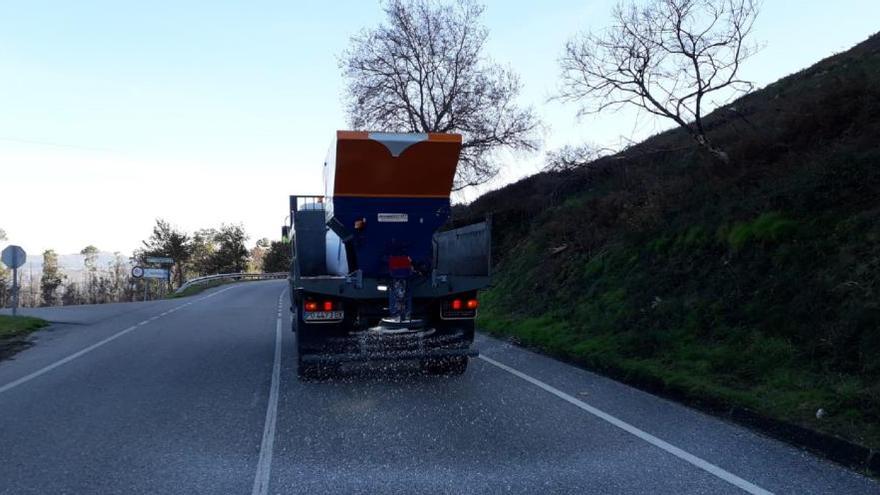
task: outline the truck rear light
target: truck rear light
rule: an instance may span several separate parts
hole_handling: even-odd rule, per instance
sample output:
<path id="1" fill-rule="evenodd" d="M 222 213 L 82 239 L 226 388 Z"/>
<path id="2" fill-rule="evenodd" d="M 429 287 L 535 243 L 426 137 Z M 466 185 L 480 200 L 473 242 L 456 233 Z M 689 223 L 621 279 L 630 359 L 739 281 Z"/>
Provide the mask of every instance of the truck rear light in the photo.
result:
<path id="1" fill-rule="evenodd" d="M 457 320 L 472 319 L 476 317 L 478 302 L 476 298 L 460 298 L 448 299 L 442 302 L 440 306 L 440 315 L 441 319 L 450 320 Z"/>
<path id="2" fill-rule="evenodd" d="M 338 323 L 344 319 L 344 313 L 342 301 L 326 300 L 316 301 L 316 300 L 304 300 L 302 319 L 307 323 Z"/>

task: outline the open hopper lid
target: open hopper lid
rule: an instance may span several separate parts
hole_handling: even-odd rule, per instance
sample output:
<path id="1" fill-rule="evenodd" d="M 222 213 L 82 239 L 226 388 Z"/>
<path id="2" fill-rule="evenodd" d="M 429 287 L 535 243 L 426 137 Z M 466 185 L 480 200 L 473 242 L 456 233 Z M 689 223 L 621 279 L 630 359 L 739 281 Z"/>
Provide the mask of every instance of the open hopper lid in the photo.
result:
<path id="1" fill-rule="evenodd" d="M 338 131 L 332 152 L 335 156 L 328 160 L 328 192 L 335 196 L 382 197 L 421 197 L 448 198 L 451 192 L 461 148 L 461 136 L 456 134 L 416 133 L 392 133 L 345 131 Z"/>

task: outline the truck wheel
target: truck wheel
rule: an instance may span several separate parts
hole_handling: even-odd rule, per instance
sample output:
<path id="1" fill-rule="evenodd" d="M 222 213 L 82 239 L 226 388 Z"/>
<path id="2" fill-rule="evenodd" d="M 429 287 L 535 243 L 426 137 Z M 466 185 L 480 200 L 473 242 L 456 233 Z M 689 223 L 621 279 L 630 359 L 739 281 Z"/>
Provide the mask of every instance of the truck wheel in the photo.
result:
<path id="1" fill-rule="evenodd" d="M 454 357 L 443 359 L 431 359 L 422 361 L 422 368 L 424 372 L 433 375 L 459 376 L 466 372 L 468 361 L 468 357 Z"/>

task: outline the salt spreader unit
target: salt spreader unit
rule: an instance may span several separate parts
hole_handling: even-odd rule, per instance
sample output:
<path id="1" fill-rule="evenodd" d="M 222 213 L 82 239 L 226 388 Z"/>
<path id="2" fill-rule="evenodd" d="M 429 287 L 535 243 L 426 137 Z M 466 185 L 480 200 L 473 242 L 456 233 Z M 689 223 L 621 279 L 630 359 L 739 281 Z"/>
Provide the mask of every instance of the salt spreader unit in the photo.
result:
<path id="1" fill-rule="evenodd" d="M 461 136 L 453 134 L 414 134 L 338 131 L 324 164 L 324 194 L 320 196 L 290 196 L 290 225 L 283 230 L 290 238 L 292 257 L 290 279 L 293 328 L 297 335 L 300 376 L 322 376 L 344 362 L 418 360 L 428 373 L 463 374 L 470 358 L 478 354 L 472 347 L 479 291 L 490 282 L 490 226 L 488 221 L 451 230 L 443 230 L 450 217 L 450 195 L 461 148 Z"/>

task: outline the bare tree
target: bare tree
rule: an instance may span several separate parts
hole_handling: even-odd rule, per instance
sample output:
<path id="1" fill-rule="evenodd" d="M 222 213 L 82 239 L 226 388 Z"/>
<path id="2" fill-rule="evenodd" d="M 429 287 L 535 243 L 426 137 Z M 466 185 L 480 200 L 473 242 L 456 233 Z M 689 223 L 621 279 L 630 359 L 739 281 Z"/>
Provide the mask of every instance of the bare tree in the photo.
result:
<path id="1" fill-rule="evenodd" d="M 620 4 L 613 11 L 614 24 L 600 34 L 584 33 L 568 41 L 561 62 L 562 82 L 559 100 L 582 103 L 581 114 L 617 109 L 625 105 L 633 105 L 656 115 L 670 119 L 689 132 L 698 144 L 724 163 L 729 163 L 728 155 L 708 139 L 704 125 L 704 117 L 709 109 L 751 90 L 753 84 L 739 78 L 738 72 L 743 61 L 755 52 L 757 47 L 747 42 L 758 10 L 758 0 L 651 0 L 647 2 Z M 721 99 L 714 102 L 708 101 L 709 96 Z"/>
<path id="2" fill-rule="evenodd" d="M 554 150 L 548 151 L 545 156 L 545 165 L 543 170 L 551 172 L 572 170 L 580 168 L 588 165 L 592 162 L 602 157 L 615 152 L 613 149 L 597 147 L 591 144 L 583 144 L 578 146 L 566 145 Z"/>
<path id="3" fill-rule="evenodd" d="M 531 109 L 520 107 L 514 102 L 520 90 L 519 78 L 510 70 L 495 63 L 483 54 L 488 31 L 479 21 L 485 7 L 472 0 L 457 0 L 448 4 L 432 0 L 388 0 L 382 4 L 387 17 L 386 22 L 373 29 L 366 29 L 351 39 L 350 46 L 340 57 L 340 67 L 347 80 L 347 109 L 352 127 L 356 129 L 402 132 L 457 132 L 463 135 L 462 155 L 456 178 L 456 190 L 483 183 L 497 174 L 499 165 L 492 155 L 498 149 L 532 151 L 536 149 L 538 121 Z"/>

